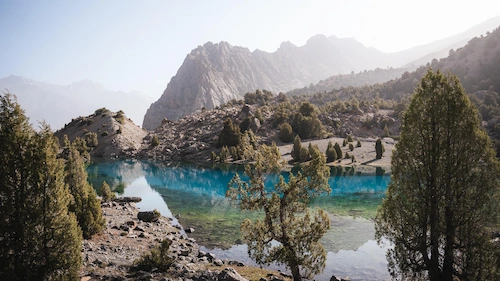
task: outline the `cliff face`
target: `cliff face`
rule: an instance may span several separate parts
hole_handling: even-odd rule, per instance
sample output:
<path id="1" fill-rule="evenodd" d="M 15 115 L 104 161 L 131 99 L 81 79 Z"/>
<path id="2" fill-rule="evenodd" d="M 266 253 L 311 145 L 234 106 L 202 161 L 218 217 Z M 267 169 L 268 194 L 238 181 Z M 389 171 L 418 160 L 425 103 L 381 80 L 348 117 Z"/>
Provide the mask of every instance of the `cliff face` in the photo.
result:
<path id="1" fill-rule="evenodd" d="M 277 93 L 308 85 L 334 74 L 348 71 L 352 67 L 324 35 L 317 35 L 309 40 L 303 47 L 297 47 L 288 42 L 282 43 L 279 49 L 273 53 L 269 53 L 258 50 L 251 52 L 246 48 L 233 46 L 225 42 L 214 44 L 210 42 L 193 50 L 186 58 L 177 73 L 171 80 L 160 99 L 151 105 L 144 118 L 143 127 L 151 131 L 159 126 L 163 118 L 175 120 L 204 108 L 211 109 L 232 99 L 239 99 L 247 92 L 264 89 Z"/>

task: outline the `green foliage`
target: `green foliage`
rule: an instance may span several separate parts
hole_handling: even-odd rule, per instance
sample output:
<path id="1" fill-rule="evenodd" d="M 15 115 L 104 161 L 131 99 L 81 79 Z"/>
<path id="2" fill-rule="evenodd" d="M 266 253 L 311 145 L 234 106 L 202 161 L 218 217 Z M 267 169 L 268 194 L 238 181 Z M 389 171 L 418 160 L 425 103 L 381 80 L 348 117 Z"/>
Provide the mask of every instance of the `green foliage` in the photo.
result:
<path id="1" fill-rule="evenodd" d="M 109 113 L 109 110 L 107 108 L 103 107 L 104 108 L 97 109 L 94 114 L 96 115 L 94 116 L 98 116 L 100 115 Z"/>
<path id="2" fill-rule="evenodd" d="M 291 143 L 294 139 L 295 135 L 293 131 L 291 126 L 286 122 L 280 125 L 280 128 L 279 137 L 281 141 L 287 143 Z"/>
<path id="3" fill-rule="evenodd" d="M 429 70 L 422 79 L 403 118 L 401 136 L 392 157 L 392 174 L 386 197 L 378 211 L 376 219 L 376 235 L 379 240 L 386 239 L 395 246 L 387 254 L 391 274 L 395 279 L 420 278 L 428 280 L 498 280 L 498 257 L 490 240 L 490 233 L 486 227 L 498 217 L 499 174 L 500 167 L 488 137 L 480 128 L 476 110 L 469 100 L 457 78 L 452 75 L 445 76 L 439 72 L 435 73 Z"/>
<path id="4" fill-rule="evenodd" d="M 217 162 L 218 158 L 217 154 L 213 151 L 212 150 L 211 155 L 210 161 L 213 163 Z"/>
<path id="5" fill-rule="evenodd" d="M 154 147 L 158 146 L 160 143 L 160 141 L 157 135 L 156 134 L 152 136 L 151 139 L 151 146 Z"/>
<path id="6" fill-rule="evenodd" d="M 345 152 L 345 156 L 344 157 L 345 159 L 349 159 L 350 158 L 350 154 L 347 152 Z"/>
<path id="7" fill-rule="evenodd" d="M 336 150 L 337 158 L 341 158 L 343 154 L 342 151 L 342 150 L 339 144 L 336 142 L 334 146 L 335 152 Z"/>
<path id="8" fill-rule="evenodd" d="M 260 264 L 267 264 L 274 262 L 287 265 L 291 270 L 294 280 L 301 280 L 301 271 L 309 277 L 322 271 L 325 264 L 326 254 L 319 240 L 329 228 L 330 221 L 326 212 L 318 208 L 312 214 L 308 209 L 307 204 L 311 198 L 330 191 L 327 181 L 329 170 L 325 165 L 325 159 L 320 151 L 316 147 L 312 147 L 312 160 L 309 165 L 305 166 L 302 173 L 290 174 L 288 183 L 281 175 L 273 190 L 266 188 L 265 183 L 267 176 L 280 172 L 284 165 L 278 148 L 274 145 L 270 147 L 263 144 L 257 151 L 250 152 L 244 156 L 255 164 L 245 166 L 245 175 L 249 177 L 249 181 L 245 182 L 237 175 L 230 181 L 226 195 L 233 203 L 237 203 L 242 211 L 263 211 L 265 218 L 261 220 L 251 221 L 247 219 L 242 224 L 243 239 L 247 242 L 249 256 Z M 280 245 L 273 245 L 271 241 L 278 241 Z"/>
<path id="9" fill-rule="evenodd" d="M 229 156 L 229 150 L 227 146 L 223 146 L 219 155 L 219 160 L 221 163 L 225 163 L 227 160 Z"/>
<path id="10" fill-rule="evenodd" d="M 310 154 L 309 149 L 308 149 L 305 147 L 301 147 L 299 155 L 299 161 L 302 162 L 308 161 L 310 157 Z"/>
<path id="11" fill-rule="evenodd" d="M 327 163 L 334 162 L 337 158 L 337 154 L 335 149 L 331 141 L 329 141 L 326 151 Z"/>
<path id="12" fill-rule="evenodd" d="M 307 139 L 316 138 L 320 137 L 323 129 L 322 125 L 317 115 L 313 112 L 309 115 L 304 115 L 299 112 L 295 114 L 292 123 L 292 127 L 295 133 L 296 133 L 303 139 Z M 309 111 L 303 110 L 307 112 Z"/>
<path id="13" fill-rule="evenodd" d="M 300 161 L 300 157 L 301 151 L 302 146 L 300 137 L 297 135 L 294 140 L 293 148 L 292 149 L 291 153 L 292 159 L 296 162 Z"/>
<path id="14" fill-rule="evenodd" d="M 267 104 L 267 102 L 273 98 L 273 94 L 270 92 L 266 90 L 260 91 L 262 90 L 256 90 L 256 92 L 254 93 L 246 93 L 244 96 L 244 102 L 251 105 L 254 104 L 258 104 L 262 105 Z"/>
<path id="15" fill-rule="evenodd" d="M 248 130 L 250 127 L 252 120 L 252 118 L 250 117 L 246 117 L 246 119 L 245 117 L 239 125 L 240 131 L 240 132 L 244 132 Z"/>
<path id="16" fill-rule="evenodd" d="M 94 190 L 87 180 L 87 174 L 85 170 L 84 162 L 78 151 L 74 147 L 70 147 L 69 154 L 66 163 L 64 180 L 68 187 L 73 199 L 68 205 L 69 211 L 74 213 L 76 217 L 84 238 L 88 239 L 104 228 L 105 221 L 102 214 L 100 203 Z"/>
<path id="17" fill-rule="evenodd" d="M 124 123 L 124 113 L 121 109 L 120 111 L 118 111 L 114 117 L 114 119 L 118 122 L 123 125 Z"/>
<path id="18" fill-rule="evenodd" d="M 352 136 L 350 135 L 348 135 L 347 139 L 347 143 L 351 143 L 355 141 L 354 140 Z"/>
<path id="19" fill-rule="evenodd" d="M 109 132 L 107 131 L 105 131 L 101 133 L 101 136 L 105 137 L 103 136 L 108 136 L 109 134 Z"/>
<path id="20" fill-rule="evenodd" d="M 97 134 L 94 132 L 89 132 L 85 134 L 84 137 L 85 144 L 87 148 L 92 148 L 97 147 L 98 143 L 98 141 Z"/>
<path id="21" fill-rule="evenodd" d="M 349 143 L 349 147 L 348 145 L 350 151 L 353 151 L 354 149 L 354 145 L 351 143 Z"/>
<path id="22" fill-rule="evenodd" d="M 99 189 L 99 196 L 101 196 L 103 202 L 108 202 L 112 200 L 116 197 L 116 195 L 115 193 L 111 191 L 111 189 L 108 184 L 104 181 L 103 182 Z"/>
<path id="23" fill-rule="evenodd" d="M 362 145 L 360 141 L 361 140 L 357 140 L 357 144 L 356 147 L 361 147 Z"/>
<path id="24" fill-rule="evenodd" d="M 81 233 L 74 215 L 68 211 L 68 206 L 71 196 L 64 182 L 64 168 L 62 160 L 56 158 L 59 146 L 52 133 L 45 124 L 39 132 L 34 131 L 20 106 L 16 102 L 15 97 L 8 93 L 0 95 L 0 157 L 2 161 L 0 168 L 0 280 L 78 280 L 81 263 Z"/>
<path id="25" fill-rule="evenodd" d="M 380 138 L 379 137 L 376 141 L 375 146 L 376 155 L 376 159 L 381 159 L 383 155 L 384 151 L 385 153 L 385 148 Z"/>
<path id="26" fill-rule="evenodd" d="M 236 146 L 239 144 L 241 137 L 241 132 L 239 127 L 233 124 L 232 120 L 229 118 L 227 118 L 224 123 L 224 126 L 218 138 L 218 146 L 221 147 L 226 146 L 230 147 L 232 146 Z"/>
<path id="27" fill-rule="evenodd" d="M 344 148 L 347 144 L 347 140 L 345 139 L 344 139 L 342 145 Z"/>
<path id="28" fill-rule="evenodd" d="M 261 125 L 264 121 L 260 108 L 257 108 L 254 114 L 254 117 L 258 119 L 260 121 Z"/>
<path id="29" fill-rule="evenodd" d="M 306 117 L 311 117 L 316 111 L 316 107 L 312 104 L 309 102 L 303 102 L 299 109 L 299 113 Z"/>
<path id="30" fill-rule="evenodd" d="M 150 272 L 154 269 L 156 269 L 161 272 L 167 272 L 171 265 L 173 264 L 174 260 L 172 257 L 170 257 L 168 252 L 171 245 L 172 241 L 168 239 L 165 239 L 160 242 L 160 245 L 149 253 L 142 256 L 134 262 L 136 270 L 140 270 Z"/>

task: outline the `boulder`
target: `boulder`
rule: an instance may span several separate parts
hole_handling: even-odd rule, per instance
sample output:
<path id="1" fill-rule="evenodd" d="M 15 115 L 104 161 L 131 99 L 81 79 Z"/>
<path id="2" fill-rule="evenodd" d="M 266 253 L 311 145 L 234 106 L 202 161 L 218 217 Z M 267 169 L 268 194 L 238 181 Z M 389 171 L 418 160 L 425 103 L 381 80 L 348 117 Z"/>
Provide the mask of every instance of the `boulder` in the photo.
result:
<path id="1" fill-rule="evenodd" d="M 159 217 L 158 214 L 152 211 L 140 211 L 142 212 L 138 212 L 137 217 L 140 220 L 146 222 L 153 222 L 157 221 Z"/>
<path id="2" fill-rule="evenodd" d="M 139 197 L 116 197 L 118 198 L 114 198 L 113 201 L 123 203 L 128 203 L 133 202 L 138 203 L 136 202 L 140 202 L 143 200 Z"/>
<path id="3" fill-rule="evenodd" d="M 219 274 L 219 280 L 230 281 L 248 281 L 248 280 L 242 277 L 234 268 L 230 267 L 226 268 Z"/>

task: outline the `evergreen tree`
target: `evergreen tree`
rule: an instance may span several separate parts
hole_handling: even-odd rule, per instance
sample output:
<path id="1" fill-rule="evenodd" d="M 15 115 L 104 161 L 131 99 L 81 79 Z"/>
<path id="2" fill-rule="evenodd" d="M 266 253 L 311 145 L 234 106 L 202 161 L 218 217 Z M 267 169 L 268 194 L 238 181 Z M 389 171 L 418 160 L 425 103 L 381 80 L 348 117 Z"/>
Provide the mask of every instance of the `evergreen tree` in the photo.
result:
<path id="1" fill-rule="evenodd" d="M 336 142 L 334 146 L 335 152 L 336 150 L 337 158 L 340 159 L 341 159 L 343 154 L 342 151 L 342 150 L 339 144 Z"/>
<path id="2" fill-rule="evenodd" d="M 301 141 L 299 136 L 297 135 L 294 140 L 293 149 L 292 147 L 291 155 L 294 161 L 298 162 L 299 160 L 300 162 L 300 154 L 302 146 Z"/>
<path id="3" fill-rule="evenodd" d="M 281 124 L 280 127 L 279 137 L 282 142 L 288 143 L 293 142 L 294 138 L 294 133 L 291 126 L 286 122 L 285 122 Z"/>
<path id="4" fill-rule="evenodd" d="M 225 163 L 229 156 L 229 151 L 227 147 L 228 146 L 223 146 L 220 153 L 219 157 L 219 161 L 222 163 Z"/>
<path id="5" fill-rule="evenodd" d="M 303 173 L 290 174 L 288 183 L 281 175 L 273 190 L 265 187 L 266 176 L 280 172 L 284 164 L 281 159 L 280 151 L 274 144 L 270 147 L 264 145 L 257 150 L 247 154 L 246 158 L 255 164 L 245 166 L 245 175 L 249 177 L 249 182 L 243 182 L 237 174 L 231 181 L 226 195 L 233 203 L 237 201 L 241 210 L 257 211 L 263 209 L 265 218 L 253 222 L 247 219 L 242 224 L 242 234 L 248 245 L 248 250 L 250 257 L 260 264 L 267 264 L 273 262 L 287 265 L 291 270 L 294 280 L 301 280 L 301 270 L 309 277 L 322 271 L 325 265 L 326 254 L 319 240 L 329 228 L 330 221 L 326 212 L 318 208 L 313 213 L 309 211 L 307 204 L 310 198 L 331 191 L 327 182 L 329 171 L 325 164 L 325 159 L 322 153 L 316 147 L 312 147 L 312 160 L 309 165 L 304 167 Z M 272 241 L 278 241 L 280 245 L 275 245 Z"/>
<path id="6" fill-rule="evenodd" d="M 3 162 L 0 169 L 0 280 L 76 280 L 81 266 L 81 234 L 74 215 L 69 212 L 67 207 L 71 196 L 63 180 L 64 176 L 64 170 L 63 163 L 56 157 L 59 148 L 56 140 L 48 127 L 44 126 L 40 132 L 36 133 L 32 128 L 20 107 L 13 96 L 9 94 L 0 95 L 0 156 Z"/>
<path id="7" fill-rule="evenodd" d="M 111 189 L 107 183 L 105 182 L 107 181 L 103 181 L 103 182 L 99 189 L 99 194 L 101 197 L 103 202 L 108 202 L 112 200 L 116 197 L 115 193 L 111 191 Z"/>
<path id="8" fill-rule="evenodd" d="M 79 153 L 75 147 L 70 147 L 68 158 L 65 170 L 66 171 L 65 182 L 68 186 L 73 199 L 69 205 L 69 210 L 75 214 L 82 232 L 84 238 L 89 239 L 95 234 L 103 229 L 105 223 L 99 201 L 95 192 L 91 185 L 88 182 L 83 160 Z"/>
<path id="9" fill-rule="evenodd" d="M 258 119 L 261 123 L 262 124 L 264 120 L 261 112 L 260 108 L 257 108 L 254 114 L 254 117 Z"/>
<path id="10" fill-rule="evenodd" d="M 227 118 L 224 123 L 224 126 L 220 134 L 218 139 L 218 143 L 219 147 L 226 146 L 230 147 L 233 146 L 237 146 L 240 141 L 241 136 L 241 132 L 239 127 L 238 126 L 233 124 L 232 120 L 229 118 Z"/>
<path id="11" fill-rule="evenodd" d="M 379 137 L 376 141 L 375 146 L 376 155 L 376 159 L 381 159 L 384 152 L 385 152 L 385 148 L 380 138 Z"/>
<path id="12" fill-rule="evenodd" d="M 439 72 L 435 73 L 429 70 L 416 88 L 409 106 L 403 117 L 401 136 L 392 157 L 392 177 L 386 196 L 376 218 L 376 231 L 378 239 L 387 238 L 394 246 L 387 254 L 391 275 L 397 279 L 422 278 L 428 280 L 499 280 L 495 274 L 498 256 L 493 253 L 489 232 L 485 226 L 498 216 L 497 202 L 499 186 L 498 177 L 500 169 L 489 139 L 485 132 L 480 129 L 476 108 L 469 100 L 458 79 L 452 75 L 445 76 Z"/>
<path id="13" fill-rule="evenodd" d="M 358 138 L 356 147 L 361 147 L 362 145 L 359 139 Z"/>
<path id="14" fill-rule="evenodd" d="M 334 162 L 337 158 L 337 154 L 335 149 L 331 141 L 329 141 L 326 152 L 327 162 L 327 163 Z"/>

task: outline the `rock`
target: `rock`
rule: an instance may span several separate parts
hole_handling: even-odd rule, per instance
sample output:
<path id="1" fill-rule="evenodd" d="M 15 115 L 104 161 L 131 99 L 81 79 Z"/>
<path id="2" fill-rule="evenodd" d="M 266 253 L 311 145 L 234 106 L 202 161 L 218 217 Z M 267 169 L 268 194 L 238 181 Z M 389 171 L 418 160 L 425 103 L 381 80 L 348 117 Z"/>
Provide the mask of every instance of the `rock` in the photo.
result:
<path id="1" fill-rule="evenodd" d="M 229 268 L 225 268 L 219 275 L 219 280 L 230 281 L 248 281 L 248 280 L 242 277 L 234 268 L 228 267 Z"/>
<path id="2" fill-rule="evenodd" d="M 145 232 L 141 232 L 138 237 L 141 238 L 149 238 L 149 234 Z"/>
<path id="3" fill-rule="evenodd" d="M 218 266 L 222 266 L 224 263 L 223 264 L 222 260 L 219 259 L 215 259 L 213 262 L 214 265 Z"/>
<path id="4" fill-rule="evenodd" d="M 184 231 L 187 233 L 192 233 L 196 230 L 193 228 L 189 228 Z"/>
<path id="5" fill-rule="evenodd" d="M 340 281 L 342 280 L 336 277 L 337 276 L 332 276 L 330 279 L 330 281 Z"/>
<path id="6" fill-rule="evenodd" d="M 250 124 L 250 129 L 255 133 L 257 133 L 261 126 L 261 125 L 260 121 L 256 118 L 253 118 L 251 123 Z"/>
<path id="7" fill-rule="evenodd" d="M 127 220 L 125 224 L 131 228 L 135 228 L 136 226 L 136 222 L 131 220 L 128 221 Z"/>
<path id="8" fill-rule="evenodd" d="M 137 231 L 143 232 L 146 230 L 141 226 L 135 226 L 134 230 Z"/>
<path id="9" fill-rule="evenodd" d="M 151 211 L 140 211 L 142 212 L 138 212 L 137 217 L 140 220 L 146 222 L 153 222 L 157 221 L 159 217 L 158 216 L 155 212 Z"/>
<path id="10" fill-rule="evenodd" d="M 138 197 L 116 197 L 118 198 L 114 198 L 113 201 L 121 203 L 126 203 L 135 202 L 135 203 L 143 201 L 142 200 L 142 198 Z"/>

